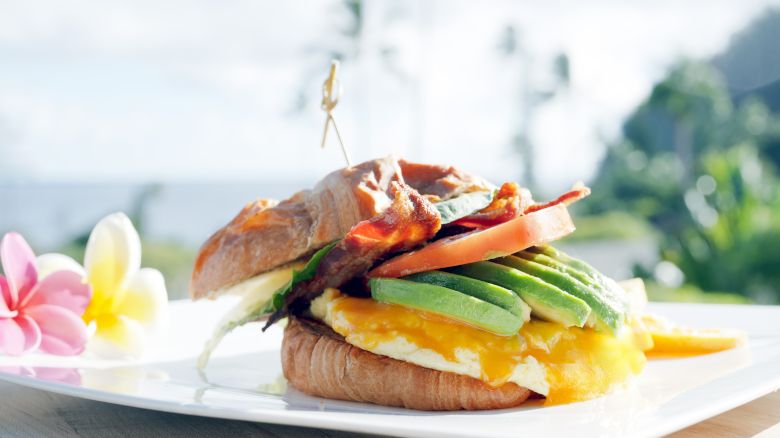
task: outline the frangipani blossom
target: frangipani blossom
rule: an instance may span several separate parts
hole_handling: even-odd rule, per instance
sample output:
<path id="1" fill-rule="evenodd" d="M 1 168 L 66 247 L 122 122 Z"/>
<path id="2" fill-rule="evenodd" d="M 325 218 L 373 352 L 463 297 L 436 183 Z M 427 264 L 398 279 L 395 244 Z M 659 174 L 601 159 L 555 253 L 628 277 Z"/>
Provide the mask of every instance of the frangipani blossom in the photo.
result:
<path id="1" fill-rule="evenodd" d="M 164 278 L 157 269 L 141 268 L 141 240 L 129 218 L 124 213 L 114 213 L 102 219 L 91 232 L 86 249 L 83 268 L 68 257 L 56 254 L 44 254 L 37 260 L 40 268 L 47 271 L 65 269 L 80 273 L 92 287 L 93 297 L 83 316 L 83 321 L 94 328 L 94 333 L 87 346 L 87 352 L 108 358 L 136 357 L 142 354 L 167 325 L 167 293 Z"/>
<path id="2" fill-rule="evenodd" d="M 39 276 L 34 253 L 22 236 L 16 233 L 7 233 L 0 243 L 0 258 L 5 276 L 0 275 L 0 352 L 10 355 L 21 355 L 37 349 L 45 353 L 60 355 L 75 355 L 83 352 L 88 336 L 87 327 L 81 318 L 90 300 L 92 294 L 90 286 L 83 283 L 80 275 L 70 271 L 57 270 L 44 277 Z"/>
<path id="3" fill-rule="evenodd" d="M 93 287 L 93 298 L 84 315 L 84 321 L 95 326 L 95 333 L 88 346 L 88 350 L 103 356 L 119 357 L 124 356 L 138 356 L 146 349 L 152 338 L 166 325 L 167 311 L 167 293 L 164 278 L 157 269 L 141 268 L 141 246 L 140 237 L 127 216 L 122 213 L 114 213 L 101 220 L 92 231 L 87 244 L 84 263 L 87 281 Z"/>

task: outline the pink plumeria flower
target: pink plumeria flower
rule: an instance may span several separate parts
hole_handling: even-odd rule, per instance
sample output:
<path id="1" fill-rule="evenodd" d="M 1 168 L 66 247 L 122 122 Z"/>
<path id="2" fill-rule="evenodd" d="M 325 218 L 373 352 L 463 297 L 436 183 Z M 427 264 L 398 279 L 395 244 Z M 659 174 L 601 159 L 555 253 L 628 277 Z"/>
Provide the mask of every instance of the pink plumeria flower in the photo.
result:
<path id="1" fill-rule="evenodd" d="M 39 277 L 34 253 L 22 236 L 16 233 L 7 233 L 0 243 L 0 259 L 5 276 L 0 275 L 0 353 L 16 356 L 38 349 L 42 352 L 57 355 L 77 355 L 83 351 L 88 338 L 87 326 L 81 318 L 93 295 L 90 285 L 84 284 L 80 275 L 70 271 L 55 271 L 44 277 Z"/>

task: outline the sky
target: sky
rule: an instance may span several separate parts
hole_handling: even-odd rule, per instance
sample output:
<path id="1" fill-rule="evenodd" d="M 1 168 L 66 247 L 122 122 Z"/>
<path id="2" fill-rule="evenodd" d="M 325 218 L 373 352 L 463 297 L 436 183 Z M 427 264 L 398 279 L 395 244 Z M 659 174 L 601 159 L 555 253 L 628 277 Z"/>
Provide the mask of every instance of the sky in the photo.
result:
<path id="1" fill-rule="evenodd" d="M 344 164 L 334 142 L 319 149 L 324 116 L 319 107 L 320 89 L 332 51 L 346 53 L 341 76 L 343 95 L 334 115 L 355 161 L 397 152 L 415 160 L 455 164 L 498 181 L 519 178 L 522 163 L 510 144 L 521 126 L 526 126 L 537 154 L 534 164 L 541 183 L 557 189 L 592 177 L 607 142 L 616 138 L 622 121 L 675 61 L 685 58 L 706 59 L 727 47 L 730 37 L 776 1 L 550 1 L 365 1 L 362 33 L 357 41 L 342 34 L 352 24 L 350 15 L 338 1 L 106 1 L 0 1 L 0 182 L 54 182 L 311 181 Z M 560 89 L 528 118 L 520 97 L 527 91 L 553 89 L 552 61 L 559 52 L 570 57 L 570 86 Z M 524 55 L 503 55 L 498 45 L 507 26 L 517 29 Z"/>

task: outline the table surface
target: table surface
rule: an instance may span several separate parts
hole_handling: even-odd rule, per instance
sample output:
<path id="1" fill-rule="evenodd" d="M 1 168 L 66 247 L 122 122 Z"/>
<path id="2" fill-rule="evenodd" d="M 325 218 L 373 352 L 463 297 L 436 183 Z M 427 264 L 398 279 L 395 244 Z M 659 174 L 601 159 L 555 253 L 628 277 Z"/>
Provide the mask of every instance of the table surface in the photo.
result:
<path id="1" fill-rule="evenodd" d="M 309 437 L 314 436 L 335 438 L 342 437 L 355 438 L 363 435 L 350 433 L 189 416 L 127 407 L 80 399 L 28 388 L 0 381 L 0 437 L 130 437 L 135 438 L 158 437 L 172 438 L 181 437 Z M 780 424 L 780 390 L 752 402 L 671 435 L 675 438 L 700 437 L 720 438 L 725 437 L 750 437 Z"/>

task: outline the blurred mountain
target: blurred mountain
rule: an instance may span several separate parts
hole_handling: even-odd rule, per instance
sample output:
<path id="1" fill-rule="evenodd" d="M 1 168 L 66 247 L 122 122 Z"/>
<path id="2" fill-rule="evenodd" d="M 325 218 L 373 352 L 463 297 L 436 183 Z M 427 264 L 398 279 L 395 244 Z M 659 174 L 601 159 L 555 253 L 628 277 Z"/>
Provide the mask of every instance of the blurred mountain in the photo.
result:
<path id="1" fill-rule="evenodd" d="M 712 59 L 712 65 L 722 73 L 725 78 L 731 95 L 738 101 L 744 100 L 750 96 L 759 96 L 770 109 L 775 112 L 780 112 L 780 51 L 777 46 L 780 41 L 780 9 L 769 9 L 745 29 L 733 36 L 727 49 Z"/>

